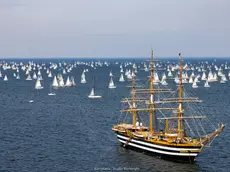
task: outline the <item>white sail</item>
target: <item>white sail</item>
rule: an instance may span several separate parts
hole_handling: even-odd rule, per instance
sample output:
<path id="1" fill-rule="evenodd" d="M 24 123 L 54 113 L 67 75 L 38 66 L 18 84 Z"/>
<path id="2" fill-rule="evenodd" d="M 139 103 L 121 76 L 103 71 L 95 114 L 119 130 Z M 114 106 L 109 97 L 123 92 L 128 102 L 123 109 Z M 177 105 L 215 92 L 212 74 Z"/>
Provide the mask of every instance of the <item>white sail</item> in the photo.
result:
<path id="1" fill-rule="evenodd" d="M 221 83 L 225 83 L 226 81 L 226 80 L 225 76 L 222 76 L 220 82 Z"/>
<path id="2" fill-rule="evenodd" d="M 6 74 L 4 77 L 4 81 L 8 81 L 8 78 Z"/>
<path id="3" fill-rule="evenodd" d="M 52 73 L 53 72 L 49 71 L 48 77 L 52 77 Z"/>
<path id="4" fill-rule="evenodd" d="M 154 73 L 154 79 L 155 77 L 154 82 L 156 83 L 160 82 L 159 77 L 157 72 Z"/>
<path id="5" fill-rule="evenodd" d="M 204 87 L 210 87 L 209 82 L 208 84 L 208 80 L 207 79 L 204 85 Z"/>
<path id="6" fill-rule="evenodd" d="M 174 82 L 178 84 L 179 82 L 179 78 L 177 74 L 174 80 Z"/>
<path id="7" fill-rule="evenodd" d="M 59 87 L 64 87 L 65 83 L 64 85 L 64 82 L 62 77 L 59 81 L 58 79 L 58 83 Z"/>
<path id="8" fill-rule="evenodd" d="M 37 74 L 39 77 L 41 75 L 41 71 L 39 70 Z"/>
<path id="9" fill-rule="evenodd" d="M 65 86 L 70 87 L 72 85 L 70 81 L 69 77 L 68 75 Z"/>
<path id="10" fill-rule="evenodd" d="M 114 84 L 112 77 L 111 77 L 109 85 L 109 88 L 114 89 L 112 88 L 116 88 L 116 86 Z"/>
<path id="11" fill-rule="evenodd" d="M 81 76 L 81 83 L 86 83 L 85 75 L 84 70 Z"/>
<path id="12" fill-rule="evenodd" d="M 65 69 L 63 69 L 63 74 L 67 74 Z"/>
<path id="13" fill-rule="evenodd" d="M 37 76 L 35 72 L 33 74 L 33 79 L 37 79 Z"/>
<path id="14" fill-rule="evenodd" d="M 56 88 L 59 86 L 58 83 L 56 76 L 55 75 L 53 81 L 52 86 Z"/>
<path id="15" fill-rule="evenodd" d="M 119 82 L 125 82 L 123 74 L 121 73 L 119 80 Z"/>
<path id="16" fill-rule="evenodd" d="M 58 77 L 58 86 L 60 87 L 64 87 L 65 83 L 64 85 L 64 81 L 63 78 L 61 74 L 59 74 Z"/>
<path id="17" fill-rule="evenodd" d="M 42 88 L 41 83 L 39 79 L 38 78 L 35 85 L 35 89 L 43 89 L 43 86 Z"/>
<path id="18" fill-rule="evenodd" d="M 41 80 L 43 80 L 42 75 L 38 75 L 38 79 Z"/>
<path id="19" fill-rule="evenodd" d="M 168 77 L 173 77 L 171 70 L 169 69 L 168 73 Z"/>
<path id="20" fill-rule="evenodd" d="M 162 80 L 161 83 L 163 85 L 167 85 L 169 84 L 165 81 L 167 80 Z"/>
<path id="21" fill-rule="evenodd" d="M 203 72 L 201 80 L 207 80 L 206 77 L 206 76 L 205 72 Z"/>
<path id="22" fill-rule="evenodd" d="M 99 95 L 95 95 L 95 93 L 94 88 L 92 88 L 90 93 L 88 97 L 89 98 L 94 98 L 92 99 L 96 98 L 100 98 L 103 97 Z"/>
<path id="23" fill-rule="evenodd" d="M 18 72 L 16 78 L 16 79 L 20 79 L 20 76 Z"/>
<path id="24" fill-rule="evenodd" d="M 198 88 L 198 87 L 195 81 L 194 81 L 192 85 L 192 88 Z"/>
<path id="25" fill-rule="evenodd" d="M 73 75 L 71 78 L 71 86 L 76 86 L 76 84 L 74 80 L 74 79 Z"/>
<path id="26" fill-rule="evenodd" d="M 111 71 L 109 75 L 111 78 L 113 75 Z"/>
<path id="27" fill-rule="evenodd" d="M 194 77 L 190 76 L 189 81 L 189 83 L 193 83 L 193 78 Z"/>
<path id="28" fill-rule="evenodd" d="M 165 73 L 163 73 L 162 78 L 162 80 L 166 80 L 167 78 Z"/>
<path id="29" fill-rule="evenodd" d="M 94 96 L 94 88 L 92 88 L 90 93 L 89 96 Z"/>
<path id="30" fill-rule="evenodd" d="M 32 80 L 31 75 L 30 77 L 30 73 L 28 73 L 26 80 Z"/>

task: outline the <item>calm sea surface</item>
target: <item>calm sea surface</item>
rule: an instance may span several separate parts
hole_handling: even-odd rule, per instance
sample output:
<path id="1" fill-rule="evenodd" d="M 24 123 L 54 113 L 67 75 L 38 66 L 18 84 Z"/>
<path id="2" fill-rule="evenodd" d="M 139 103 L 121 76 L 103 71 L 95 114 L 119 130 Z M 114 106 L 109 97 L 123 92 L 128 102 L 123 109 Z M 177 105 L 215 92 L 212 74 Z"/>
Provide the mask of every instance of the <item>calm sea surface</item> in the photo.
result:
<path id="1" fill-rule="evenodd" d="M 225 130 L 215 139 L 210 148 L 205 148 L 199 155 L 194 164 L 186 164 L 173 162 L 164 160 L 121 147 L 116 137 L 111 128 L 117 122 L 120 115 L 121 99 L 130 95 L 130 88 L 127 88 L 128 82 L 122 83 L 118 82 L 120 74 L 120 67 L 113 62 L 120 60 L 106 60 L 114 64 L 107 66 L 99 67 L 95 70 L 84 65 L 80 65 L 73 69 L 71 73 L 63 76 L 65 81 L 68 76 L 74 76 L 77 85 L 73 87 L 54 90 L 57 96 L 48 96 L 50 89 L 50 84 L 54 78 L 48 78 L 45 70 L 42 71 L 44 89 L 40 90 L 34 90 L 35 80 L 31 81 L 26 81 L 24 72 L 20 71 L 20 80 L 14 79 L 12 70 L 1 70 L 3 74 L 7 73 L 9 81 L 5 82 L 0 77 L 0 171 L 5 172 L 20 171 L 42 171 L 72 171 L 82 172 L 93 171 L 203 171 L 230 171 L 230 132 L 229 128 L 230 120 L 230 80 L 223 84 L 217 83 L 210 83 L 211 87 L 207 89 L 203 87 L 203 81 L 197 85 L 201 86 L 197 89 L 191 88 L 191 84 L 185 86 L 186 90 L 197 96 L 202 100 L 203 111 L 212 121 L 216 127 L 219 121 L 227 124 Z M 93 84 L 93 75 L 95 78 L 96 94 L 104 96 L 102 99 L 87 99 Z M 113 78 L 117 88 L 113 90 L 108 89 L 109 78 L 109 72 L 112 70 L 114 76 Z M 144 78 L 149 74 L 139 69 L 137 76 L 143 84 L 148 82 Z M 86 74 L 87 84 L 80 84 L 80 78 L 82 71 L 87 68 L 90 70 Z M 223 64 L 227 61 L 230 65 L 230 59 L 216 60 L 216 62 L 209 60 L 209 64 L 214 63 L 218 65 Z M 49 60 L 36 60 L 36 62 L 48 64 Z M 188 60 L 186 61 L 198 65 L 199 60 Z M 169 87 L 175 87 L 175 84 L 169 80 Z M 69 60 L 64 61 L 71 63 L 78 60 Z M 30 98 L 34 100 L 34 103 L 29 103 Z M 65 60 L 52 60 L 55 62 L 60 62 Z M 141 61 L 136 60 L 136 64 L 140 64 Z M 30 60 L 22 60 L 27 63 Z M 229 70 L 225 70 L 226 75 Z M 126 61 L 132 61 L 132 58 Z M 130 65 L 127 69 L 131 69 Z"/>

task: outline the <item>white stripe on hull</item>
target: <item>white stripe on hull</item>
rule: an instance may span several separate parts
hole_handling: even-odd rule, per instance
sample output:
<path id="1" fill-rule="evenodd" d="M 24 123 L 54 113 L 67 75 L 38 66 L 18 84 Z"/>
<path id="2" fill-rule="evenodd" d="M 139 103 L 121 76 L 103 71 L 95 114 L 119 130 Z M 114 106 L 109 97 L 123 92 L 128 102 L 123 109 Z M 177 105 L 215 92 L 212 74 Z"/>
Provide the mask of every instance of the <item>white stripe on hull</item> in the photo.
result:
<path id="1" fill-rule="evenodd" d="M 169 150 L 180 151 L 199 151 L 199 149 L 195 148 L 175 148 L 163 146 L 158 145 L 154 144 L 152 144 L 140 141 L 133 139 L 132 138 L 132 142 L 133 142 L 146 145 L 147 146 L 149 146 L 157 148 Z M 116 136 L 122 139 L 129 140 L 130 138 L 120 135 L 118 135 Z"/>
<path id="2" fill-rule="evenodd" d="M 163 151 L 164 152 L 166 152 L 171 155 L 171 154 L 175 154 L 175 155 L 179 154 L 183 156 L 197 156 L 197 153 L 179 153 L 167 152 L 167 150 L 180 151 L 198 151 L 199 153 L 199 149 L 182 148 L 174 148 L 162 146 L 148 143 L 140 141 L 133 139 L 130 140 L 130 138 L 124 136 L 118 135 L 117 136 L 117 137 L 123 139 L 127 140 L 128 141 L 124 141 L 119 139 L 119 141 L 126 144 L 127 142 L 127 145 L 132 145 L 128 143 L 131 143 L 136 145 L 137 146 L 141 146 L 136 144 L 134 143 L 138 143 L 142 145 L 144 145 L 140 147 L 142 147 L 146 148 L 146 147 L 143 146 L 147 146 L 152 147 L 152 148 L 148 148 L 146 149 L 149 149 L 156 150 L 152 152 L 154 152 L 161 151 L 157 153 L 159 153 Z M 153 148 L 155 148 L 163 149 L 165 150 L 161 150 L 151 149 Z M 167 153 L 162 153 L 165 154 Z"/>
<path id="3" fill-rule="evenodd" d="M 126 144 L 126 141 L 118 139 L 120 142 L 125 144 L 128 145 L 141 149 L 156 153 L 158 153 L 167 155 L 182 156 L 197 156 L 197 154 L 195 153 L 176 153 L 163 151 L 150 148 L 138 145 L 131 142 L 130 142 Z"/>

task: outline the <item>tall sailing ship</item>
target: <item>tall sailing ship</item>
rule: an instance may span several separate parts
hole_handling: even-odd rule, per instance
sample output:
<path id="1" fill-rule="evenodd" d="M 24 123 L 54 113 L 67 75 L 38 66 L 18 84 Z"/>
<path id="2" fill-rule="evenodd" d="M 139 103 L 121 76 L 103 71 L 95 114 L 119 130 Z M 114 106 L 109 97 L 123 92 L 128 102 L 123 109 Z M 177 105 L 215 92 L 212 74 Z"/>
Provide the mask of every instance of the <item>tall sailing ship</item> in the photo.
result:
<path id="1" fill-rule="evenodd" d="M 136 89 L 135 78 L 134 72 L 132 75 L 132 87 L 131 98 L 125 98 L 122 102 L 127 107 L 120 111 L 126 114 L 125 121 L 120 122 L 112 127 L 112 129 L 115 133 L 119 141 L 124 147 L 136 149 L 137 150 L 155 154 L 164 159 L 168 159 L 174 161 L 179 161 L 193 163 L 195 159 L 205 146 L 209 146 L 217 135 L 222 132 L 225 126 L 224 124 L 219 124 L 218 127 L 209 132 L 209 134 L 204 131 L 202 124 L 203 120 L 208 120 L 205 115 L 204 117 L 199 110 L 197 111 L 199 115 L 195 114 L 195 110 L 197 107 L 193 109 L 188 105 L 201 102 L 197 97 L 187 97 L 187 94 L 184 89 L 182 80 L 183 72 L 182 56 L 179 53 L 180 59 L 179 72 L 180 72 L 178 88 L 175 92 L 169 89 L 159 87 L 159 84 L 155 84 L 155 68 L 154 62 L 156 61 L 153 56 L 153 51 L 152 51 L 149 68 L 150 75 L 149 78 L 149 86 L 145 89 Z M 192 124 L 197 124 L 194 131 L 192 128 Z M 161 94 L 163 98 L 158 98 Z M 132 115 L 128 115 L 129 119 L 127 117 L 127 113 Z M 200 132 L 206 133 L 204 135 Z M 167 96 L 163 96 L 163 95 L 167 94 Z M 199 132 L 199 127 L 201 128 Z"/>

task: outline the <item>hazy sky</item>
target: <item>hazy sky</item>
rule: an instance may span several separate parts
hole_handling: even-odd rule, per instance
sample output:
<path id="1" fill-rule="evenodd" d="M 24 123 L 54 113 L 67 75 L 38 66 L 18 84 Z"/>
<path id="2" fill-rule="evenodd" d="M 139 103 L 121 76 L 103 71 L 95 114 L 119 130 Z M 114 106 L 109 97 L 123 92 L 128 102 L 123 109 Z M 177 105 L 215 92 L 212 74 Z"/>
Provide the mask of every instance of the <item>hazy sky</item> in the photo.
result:
<path id="1" fill-rule="evenodd" d="M 151 48 L 154 48 L 156 56 L 177 56 L 178 52 L 182 52 L 183 56 L 198 57 L 230 57 L 230 0 L 144 0 L 0 0 L 0 57 L 146 57 L 150 55 Z"/>

